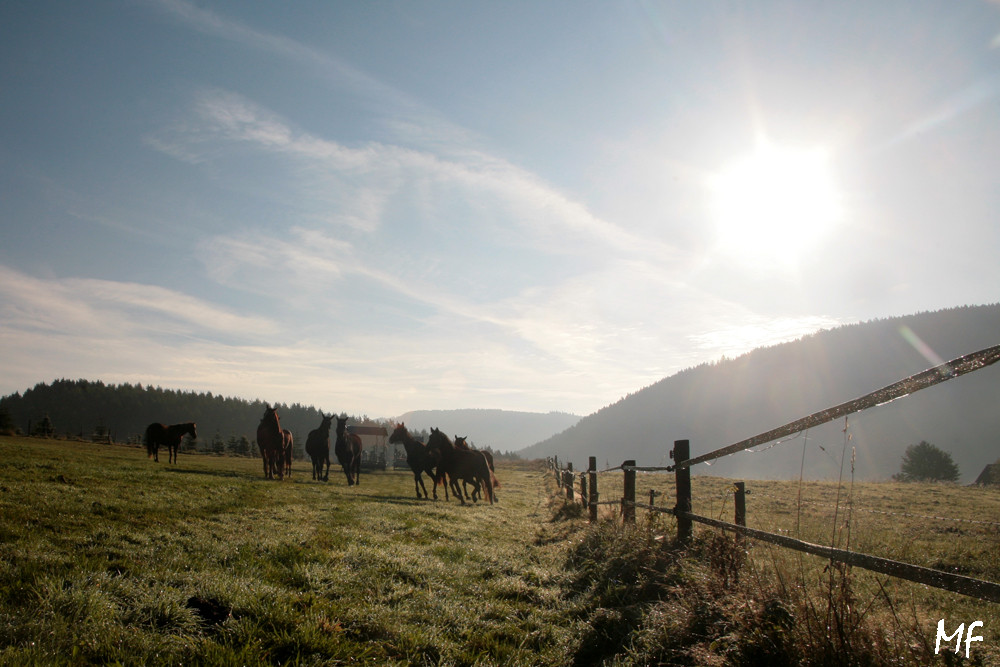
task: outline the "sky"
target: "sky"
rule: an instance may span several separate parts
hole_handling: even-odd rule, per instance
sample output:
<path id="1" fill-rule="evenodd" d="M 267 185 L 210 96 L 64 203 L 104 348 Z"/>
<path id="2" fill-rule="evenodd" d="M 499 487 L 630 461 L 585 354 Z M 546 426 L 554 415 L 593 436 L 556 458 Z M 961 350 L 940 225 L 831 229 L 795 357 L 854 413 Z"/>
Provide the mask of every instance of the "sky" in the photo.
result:
<path id="1" fill-rule="evenodd" d="M 1000 4 L 984 0 L 846 2 L 464 1 L 341 1 L 97 0 L 86 2 L 0 2 L 0 396 L 62 378 L 137 383 L 385 418 L 418 409 L 492 408 L 585 415 L 683 369 L 843 324 L 1000 300 Z"/>

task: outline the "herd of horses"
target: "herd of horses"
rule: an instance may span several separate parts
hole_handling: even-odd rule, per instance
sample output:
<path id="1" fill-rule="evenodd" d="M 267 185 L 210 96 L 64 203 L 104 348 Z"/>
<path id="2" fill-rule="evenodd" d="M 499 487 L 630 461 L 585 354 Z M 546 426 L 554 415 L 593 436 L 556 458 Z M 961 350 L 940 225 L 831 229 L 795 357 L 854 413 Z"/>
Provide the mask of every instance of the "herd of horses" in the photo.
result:
<path id="1" fill-rule="evenodd" d="M 495 489 L 500 486 L 495 476 L 493 458 L 489 451 L 473 450 L 463 437 L 456 436 L 454 441 L 436 428 L 432 428 L 426 444 L 410 435 L 403 423 L 395 426 L 388 443 L 404 445 L 407 463 L 413 473 L 417 498 L 429 498 L 423 478 L 425 474 L 431 479 L 433 498 L 438 499 L 437 486 L 444 486 L 445 499 L 449 500 L 449 489 L 464 505 L 467 498 L 474 502 L 487 498 L 492 505 L 495 500 Z M 312 480 L 328 482 L 330 463 L 330 430 L 336 418 L 334 453 L 345 474 L 349 486 L 359 485 L 362 444 L 360 437 L 347 431 L 346 418 L 323 415 L 319 427 L 309 432 L 304 449 L 312 464 Z M 282 428 L 276 408 L 267 405 L 257 429 L 257 442 L 263 462 L 263 473 L 266 479 L 282 479 L 291 474 L 293 439 L 291 431 Z M 192 423 L 169 425 L 154 423 L 147 427 L 145 437 L 148 456 L 158 462 L 158 447 L 167 447 L 169 462 L 175 463 L 182 438 L 186 435 L 196 438 L 196 425 Z"/>

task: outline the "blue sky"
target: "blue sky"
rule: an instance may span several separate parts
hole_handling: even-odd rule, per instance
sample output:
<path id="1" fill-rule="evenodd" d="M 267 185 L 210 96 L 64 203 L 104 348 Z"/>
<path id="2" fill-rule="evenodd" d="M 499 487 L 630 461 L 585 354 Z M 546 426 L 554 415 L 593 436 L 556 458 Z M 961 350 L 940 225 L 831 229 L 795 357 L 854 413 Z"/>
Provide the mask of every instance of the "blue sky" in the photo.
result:
<path id="1" fill-rule="evenodd" d="M 418 409 L 481 407 L 586 414 L 684 368 L 849 322 L 1000 300 L 1000 4 L 983 0 L 935 2 L 230 2 L 171 0 L 39 2 L 0 3 L 0 395 L 63 377 L 150 384 L 383 417 Z"/>

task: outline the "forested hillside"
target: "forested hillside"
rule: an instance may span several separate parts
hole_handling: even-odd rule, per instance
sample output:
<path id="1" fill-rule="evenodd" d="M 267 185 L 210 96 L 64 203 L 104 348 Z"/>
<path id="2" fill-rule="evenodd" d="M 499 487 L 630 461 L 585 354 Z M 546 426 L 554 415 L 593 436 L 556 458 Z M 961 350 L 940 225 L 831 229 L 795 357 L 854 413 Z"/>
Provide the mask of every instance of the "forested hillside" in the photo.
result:
<path id="1" fill-rule="evenodd" d="M 223 440 L 244 436 L 251 442 L 255 440 L 257 426 L 264 409 L 264 402 L 217 396 L 210 393 L 197 393 L 127 384 L 114 385 L 96 381 L 63 379 L 48 384 L 41 383 L 21 394 L 17 393 L 0 398 L 0 412 L 6 412 L 15 428 L 25 433 L 35 430 L 46 416 L 57 434 L 89 438 L 96 430 L 103 430 L 118 442 L 141 436 L 151 422 L 176 423 L 193 421 L 198 424 L 199 440 L 208 441 L 218 434 Z M 319 409 L 296 404 L 290 405 L 278 404 L 282 426 L 292 431 L 297 442 L 304 442 L 308 432 L 320 425 L 321 415 Z"/>
<path id="2" fill-rule="evenodd" d="M 814 412 L 860 396 L 949 359 L 1000 343 L 1000 303 L 986 306 L 965 307 L 861 323 L 823 331 L 798 340 L 688 369 L 628 396 L 581 420 L 577 425 L 519 453 L 526 457 L 555 455 L 585 467 L 589 455 L 597 456 L 601 466 L 635 458 L 642 465 L 667 465 L 673 440 L 690 439 L 693 456 L 758 434 Z M 830 424 L 782 444 L 717 460 L 712 466 L 698 466 L 694 473 L 759 478 L 798 476 L 801 467 L 806 478 L 826 478 L 840 474 L 842 460 L 849 476 L 853 450 L 855 475 L 863 479 L 887 478 L 898 471 L 905 446 L 926 440 L 951 453 L 960 470 L 962 481 L 969 482 L 1000 455 L 1000 368 L 990 367 L 852 416 L 847 423 Z"/>

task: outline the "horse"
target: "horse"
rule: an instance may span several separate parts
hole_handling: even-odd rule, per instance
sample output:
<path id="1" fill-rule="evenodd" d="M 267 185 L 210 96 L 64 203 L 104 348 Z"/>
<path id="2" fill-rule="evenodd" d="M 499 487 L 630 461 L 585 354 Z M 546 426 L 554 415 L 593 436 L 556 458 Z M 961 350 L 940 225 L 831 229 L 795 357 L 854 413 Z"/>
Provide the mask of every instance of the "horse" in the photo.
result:
<path id="1" fill-rule="evenodd" d="M 428 499 L 426 488 L 421 474 L 426 473 L 432 480 L 436 479 L 434 469 L 437 462 L 436 458 L 426 445 L 411 436 L 403 423 L 399 423 L 390 436 L 388 442 L 393 444 L 402 443 L 406 452 L 407 463 L 414 475 L 416 495 L 418 499 L 422 497 Z M 433 498 L 437 500 L 436 485 L 432 484 Z M 424 492 L 421 497 L 421 488 Z"/>
<path id="2" fill-rule="evenodd" d="M 283 442 L 282 443 L 282 454 L 283 474 L 291 479 L 293 454 L 293 436 L 290 430 L 286 429 L 282 429 Z"/>
<path id="3" fill-rule="evenodd" d="M 495 476 L 494 458 L 491 452 L 487 450 L 473 450 L 471 446 L 467 443 L 467 436 L 464 437 L 456 435 L 454 442 L 456 449 L 471 451 L 481 451 L 487 461 L 490 473 L 491 483 L 494 490 L 494 500 L 496 500 L 496 494 L 495 489 L 501 486 Z M 475 502 L 479 489 L 477 488 L 473 490 L 472 500 Z M 464 481 L 463 482 L 463 489 L 468 499 L 470 497 Z"/>
<path id="4" fill-rule="evenodd" d="M 257 444 L 262 456 L 264 479 L 273 479 L 276 475 L 279 479 L 283 479 L 284 468 L 283 463 L 284 437 L 277 412 L 277 408 L 273 408 L 266 404 L 265 410 L 257 429 Z"/>
<path id="5" fill-rule="evenodd" d="M 330 462 L 329 454 L 330 448 L 330 430 L 333 416 L 326 417 L 321 414 L 322 420 L 319 427 L 309 432 L 305 447 L 306 452 L 312 462 L 313 480 L 322 481 L 328 481 Z M 325 461 L 325 473 L 323 467 Z"/>
<path id="6" fill-rule="evenodd" d="M 342 418 L 337 417 L 335 454 L 345 473 L 349 487 L 359 483 L 362 445 L 360 436 L 346 432 L 347 417 Z"/>
<path id="7" fill-rule="evenodd" d="M 438 453 L 440 457 L 440 463 L 437 470 L 436 483 L 444 482 L 446 476 L 449 481 L 445 486 L 446 501 L 448 497 L 448 484 L 450 484 L 455 494 L 464 506 L 465 500 L 458 484 L 459 479 L 471 481 L 476 487 L 484 486 L 491 505 L 494 501 L 492 480 L 486 457 L 479 451 L 457 449 L 450 439 L 438 429 L 432 428 L 427 445 L 430 450 Z"/>
<path id="8" fill-rule="evenodd" d="M 168 447 L 168 463 L 176 463 L 178 450 L 183 436 L 186 434 L 193 438 L 197 438 L 196 431 L 196 426 L 194 422 L 166 426 L 161 423 L 153 423 L 148 426 L 145 433 L 145 442 L 147 450 L 148 458 L 153 458 L 154 462 L 158 462 L 158 450 L 161 445 Z"/>

